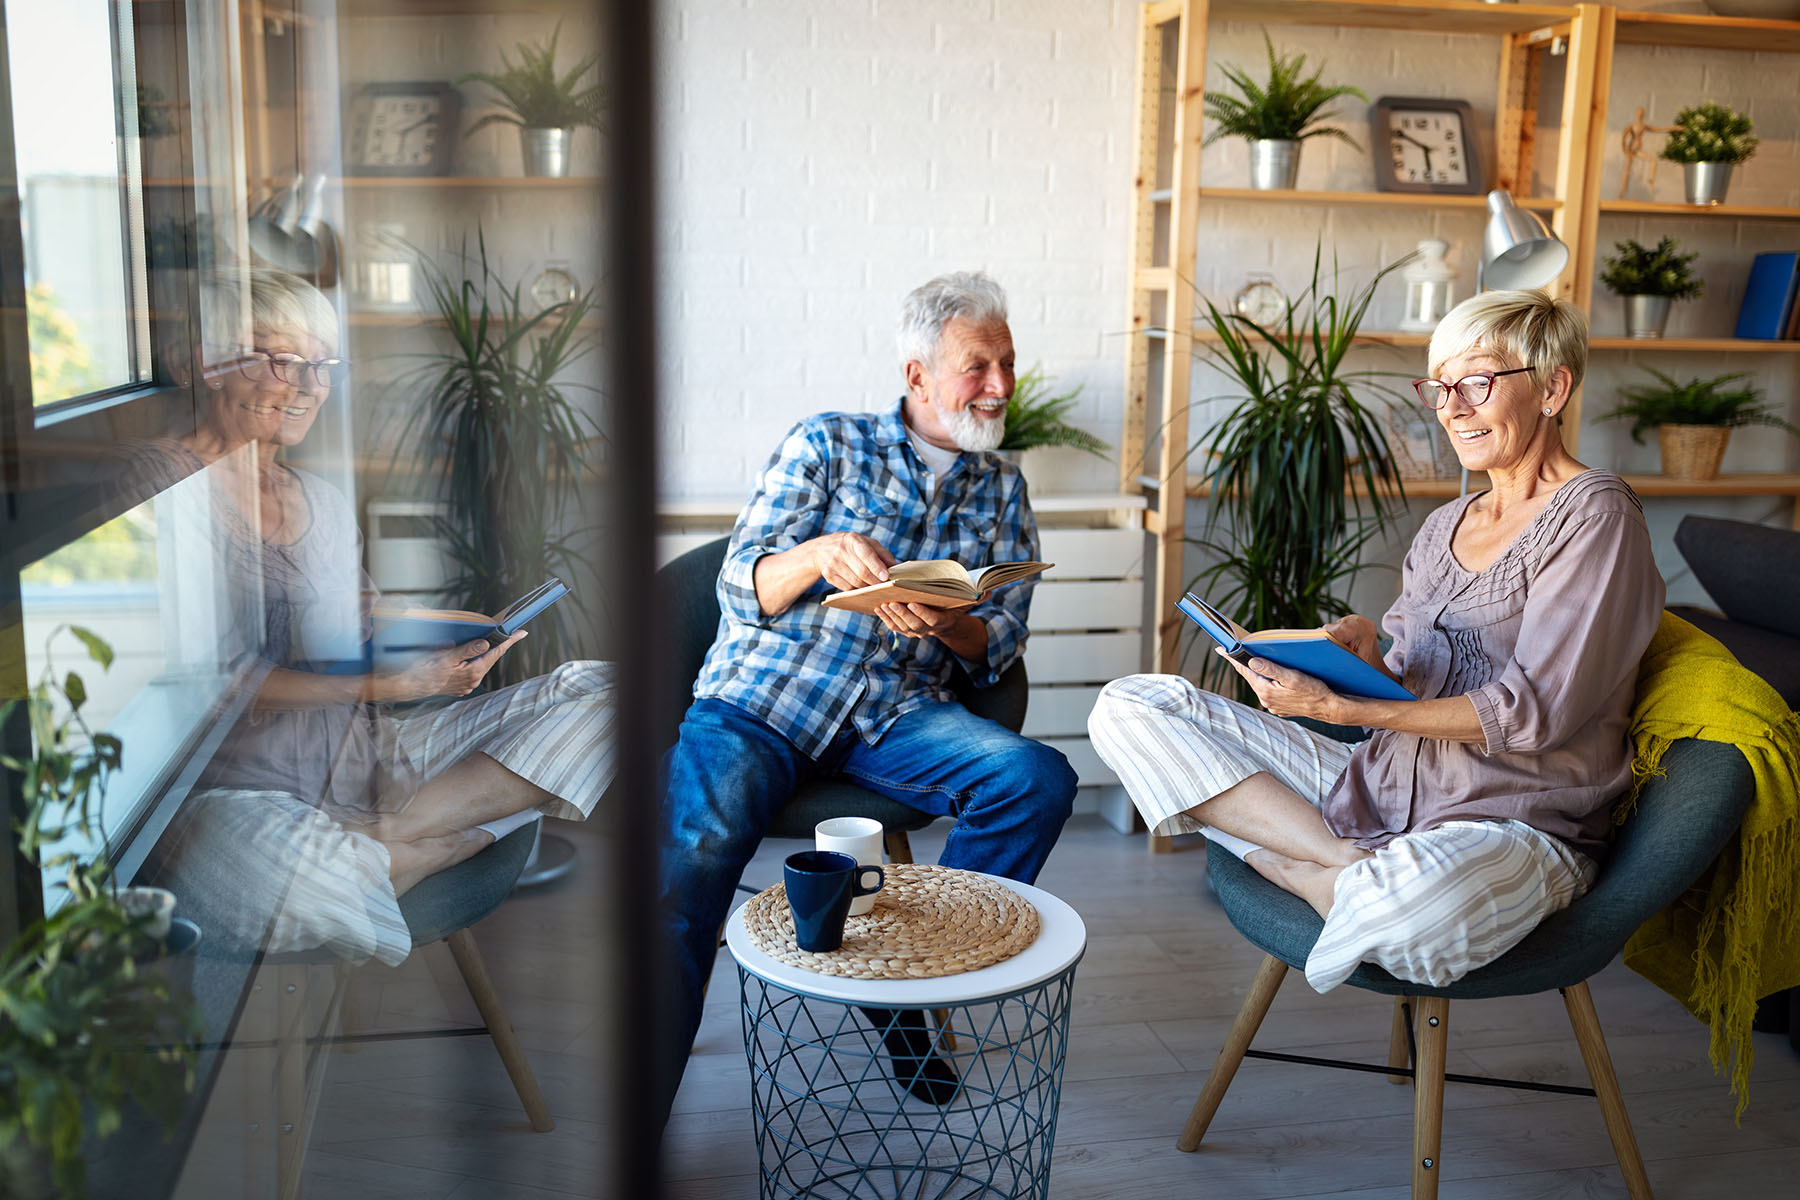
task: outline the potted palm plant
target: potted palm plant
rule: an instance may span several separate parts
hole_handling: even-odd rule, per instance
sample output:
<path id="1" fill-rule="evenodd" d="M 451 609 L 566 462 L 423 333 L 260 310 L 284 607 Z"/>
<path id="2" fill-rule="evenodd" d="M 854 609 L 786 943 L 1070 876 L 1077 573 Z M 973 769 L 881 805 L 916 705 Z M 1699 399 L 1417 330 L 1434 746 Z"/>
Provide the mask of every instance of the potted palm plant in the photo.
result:
<path id="1" fill-rule="evenodd" d="M 1661 152 L 1662 159 L 1683 165 L 1686 203 L 1697 205 L 1718 205 L 1724 202 L 1734 166 L 1752 157 L 1760 141 L 1752 134 L 1752 123 L 1749 118 L 1724 105 L 1710 101 L 1683 109 L 1676 115 L 1675 126 Z"/>
<path id="2" fill-rule="evenodd" d="M 1624 299 L 1627 335 L 1638 340 L 1662 338 L 1673 300 L 1696 299 L 1704 293 L 1704 284 L 1691 273 L 1690 264 L 1698 257 L 1697 252 L 1678 254 L 1679 243 L 1665 235 L 1654 248 L 1648 248 L 1631 239 L 1615 243 L 1616 254 L 1604 258 L 1599 278 L 1603 285 Z"/>
<path id="3" fill-rule="evenodd" d="M 568 174 L 570 134 L 576 128 L 601 126 L 605 107 L 604 91 L 598 82 L 583 86 L 580 80 L 598 65 L 598 54 L 590 54 L 568 71 L 558 74 L 555 62 L 560 23 L 546 45 L 540 47 L 518 42 L 519 63 L 513 64 L 502 50 L 500 72 L 471 72 L 456 79 L 456 85 L 477 81 L 493 89 L 502 110 L 486 115 L 468 128 L 469 135 L 493 123 L 510 123 L 520 128 L 525 175 L 533 177 L 564 177 Z"/>
<path id="4" fill-rule="evenodd" d="M 1311 283 L 1274 321 L 1259 323 L 1203 300 L 1214 343 L 1210 358 L 1236 389 L 1229 413 L 1189 449 L 1206 460 L 1210 500 L 1197 543 L 1214 557 L 1193 581 L 1212 604 L 1249 629 L 1313 627 L 1352 611 L 1343 588 L 1360 568 L 1362 552 L 1405 510 L 1404 490 L 1384 426 L 1384 408 L 1404 401 L 1392 373 L 1349 369 L 1346 360 L 1378 284 L 1408 259 L 1392 263 L 1342 300 L 1322 277 L 1320 256 L 1316 251 Z M 1237 680 L 1214 665 L 1204 672 L 1214 680 Z"/>
<path id="5" fill-rule="evenodd" d="M 1658 381 L 1620 389 L 1622 402 L 1601 419 L 1630 419 L 1632 440 L 1641 444 L 1644 431 L 1656 427 L 1660 444 L 1663 474 L 1675 478 L 1705 480 L 1717 477 L 1731 428 L 1752 425 L 1770 426 L 1800 435 L 1800 430 L 1759 403 L 1761 394 L 1751 386 L 1730 386 L 1748 377 L 1746 373 L 1732 373 L 1711 378 L 1680 381 L 1654 368 L 1644 368 Z"/>
<path id="6" fill-rule="evenodd" d="M 82 677 L 73 670 L 59 679 L 49 665 L 25 697 L 0 704 L 0 727 L 20 718 L 19 741 L 29 740 L 31 750 L 0 756 L 9 787 L 17 797 L 19 852 L 38 869 L 60 901 L 49 914 L 30 921 L 0 955 L 0 1107 L 0 1196 L 85 1196 L 87 1152 L 119 1129 L 129 1106 L 161 1118 L 171 1134 L 181 1118 L 181 1100 L 193 1086 L 196 1047 L 204 1027 L 191 997 L 151 964 L 174 949 L 191 947 L 199 931 L 187 922 L 158 938 L 159 913 L 136 910 L 128 889 L 116 889 L 105 856 L 69 848 L 104 843 L 98 808 L 109 778 L 123 759 L 118 738 L 89 729 L 81 713 L 88 697 Z M 112 648 L 85 628 L 64 626 L 51 633 L 51 644 L 66 630 L 85 645 L 91 659 L 107 669 Z"/>
<path id="7" fill-rule="evenodd" d="M 1216 123 L 1203 145 L 1227 136 L 1243 137 L 1249 142 L 1251 162 L 1251 187 L 1262 190 L 1292 189 L 1296 182 L 1302 141 L 1317 136 L 1335 137 L 1356 146 L 1355 140 L 1343 129 L 1325 123 L 1337 117 L 1325 107 L 1346 94 L 1368 102 L 1369 96 L 1352 85 L 1322 85 L 1323 62 L 1309 77 L 1304 75 L 1306 55 L 1278 56 L 1265 29 L 1269 74 L 1267 82 L 1259 85 L 1242 68 L 1222 63 L 1221 71 L 1241 95 L 1207 91 L 1204 95 L 1206 116 Z"/>
<path id="8" fill-rule="evenodd" d="M 451 344 L 428 355 L 400 384 L 424 392 L 425 402 L 409 414 L 400 445 L 439 444 L 445 451 L 433 459 L 447 513 L 436 524 L 454 568 L 445 586 L 461 608 L 493 614 L 552 576 L 571 582 L 585 569 L 570 522 L 577 514 L 587 456 L 600 444 L 597 425 L 572 397 L 593 388 L 566 376 L 593 348 L 582 329 L 595 304 L 592 289 L 537 311 L 520 286 L 500 280 L 490 263 L 480 232 L 474 259 L 463 250 L 458 278 L 422 256 L 419 270 Z M 495 672 L 500 682 L 516 682 L 545 672 L 569 658 L 577 620 L 587 613 L 578 592 L 533 620 L 532 633 L 502 660 Z"/>

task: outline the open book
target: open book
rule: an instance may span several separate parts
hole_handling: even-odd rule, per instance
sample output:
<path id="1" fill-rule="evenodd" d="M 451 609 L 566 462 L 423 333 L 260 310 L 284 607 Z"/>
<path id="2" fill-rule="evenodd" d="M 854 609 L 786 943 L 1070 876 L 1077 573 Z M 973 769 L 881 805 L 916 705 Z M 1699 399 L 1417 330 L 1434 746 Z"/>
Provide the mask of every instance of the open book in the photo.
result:
<path id="1" fill-rule="evenodd" d="M 869 614 L 880 604 L 912 602 L 943 608 L 963 608 L 974 606 L 987 591 L 1035 576 L 1055 565 L 1041 562 L 1023 562 L 985 566 L 971 570 L 949 559 L 899 562 L 888 568 L 889 579 L 884 582 L 826 596 L 822 602 L 826 607 Z"/>
<path id="2" fill-rule="evenodd" d="M 480 639 L 496 642 L 505 639 L 570 592 L 560 580 L 553 577 L 492 617 L 470 612 L 414 609 L 397 612 L 376 611 L 373 615 L 374 631 L 368 648 L 377 666 L 392 665 L 391 661 Z"/>
<path id="3" fill-rule="evenodd" d="M 1244 665 L 1258 657 L 1318 678 L 1340 694 L 1382 699 L 1405 700 L 1417 699 L 1394 680 L 1321 630 L 1270 630 L 1251 633 L 1190 592 L 1176 606 L 1223 648 L 1227 656 Z"/>

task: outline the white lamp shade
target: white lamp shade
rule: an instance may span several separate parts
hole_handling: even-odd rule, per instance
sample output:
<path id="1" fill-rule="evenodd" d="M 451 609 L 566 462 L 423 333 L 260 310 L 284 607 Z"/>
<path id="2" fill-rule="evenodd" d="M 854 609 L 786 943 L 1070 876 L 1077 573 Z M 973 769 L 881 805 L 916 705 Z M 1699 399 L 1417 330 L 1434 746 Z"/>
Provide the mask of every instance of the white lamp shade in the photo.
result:
<path id="1" fill-rule="evenodd" d="M 1518 208 L 1509 192 L 1496 189 L 1488 195 L 1489 218 L 1484 232 L 1482 262 L 1482 285 L 1484 289 L 1534 289 L 1546 286 L 1558 277 L 1568 262 L 1569 248 L 1554 235 L 1537 215 Z"/>

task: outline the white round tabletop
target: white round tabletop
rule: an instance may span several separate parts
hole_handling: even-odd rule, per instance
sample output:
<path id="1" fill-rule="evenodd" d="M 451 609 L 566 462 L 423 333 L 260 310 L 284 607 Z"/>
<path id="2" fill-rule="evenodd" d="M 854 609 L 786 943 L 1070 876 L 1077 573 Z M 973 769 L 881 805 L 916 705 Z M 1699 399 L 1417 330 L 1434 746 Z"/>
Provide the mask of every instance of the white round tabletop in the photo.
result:
<path id="1" fill-rule="evenodd" d="M 1018 992 L 1064 973 L 1078 961 L 1085 949 L 1085 925 L 1072 906 L 1039 888 L 991 875 L 985 877 L 1015 892 L 1035 905 L 1040 918 L 1039 935 L 1031 945 L 1010 959 L 973 971 L 933 978 L 894 980 L 870 980 L 820 974 L 783 963 L 753 945 L 740 905 L 727 923 L 727 945 L 734 958 L 746 970 L 789 991 L 807 996 L 858 1004 L 912 1008 L 935 1007 L 985 1000 Z"/>

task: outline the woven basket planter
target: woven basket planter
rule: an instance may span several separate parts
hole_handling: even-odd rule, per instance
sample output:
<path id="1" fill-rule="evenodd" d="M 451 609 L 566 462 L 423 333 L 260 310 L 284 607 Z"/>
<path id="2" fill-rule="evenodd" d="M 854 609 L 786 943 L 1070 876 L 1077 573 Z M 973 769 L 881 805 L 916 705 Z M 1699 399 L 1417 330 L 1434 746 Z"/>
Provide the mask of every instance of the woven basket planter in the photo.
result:
<path id="1" fill-rule="evenodd" d="M 1727 426 L 1667 425 L 1658 426 L 1663 474 L 1674 479 L 1709 480 L 1717 477 L 1730 432 Z"/>

